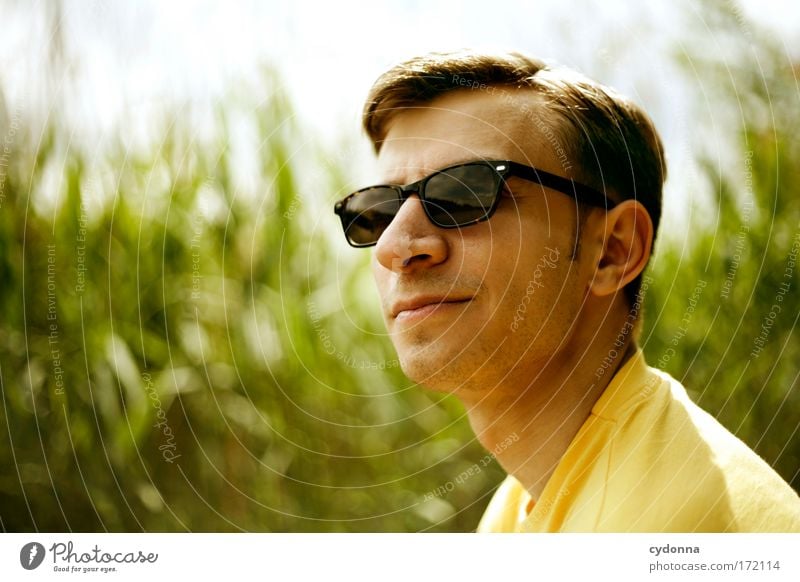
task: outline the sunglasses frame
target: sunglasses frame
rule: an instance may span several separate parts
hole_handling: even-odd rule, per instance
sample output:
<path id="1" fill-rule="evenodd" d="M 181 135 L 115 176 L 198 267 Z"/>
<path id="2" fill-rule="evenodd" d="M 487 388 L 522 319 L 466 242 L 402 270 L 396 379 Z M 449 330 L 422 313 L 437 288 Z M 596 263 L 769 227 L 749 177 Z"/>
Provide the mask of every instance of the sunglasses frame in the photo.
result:
<path id="1" fill-rule="evenodd" d="M 608 210 L 616 205 L 603 193 L 576 181 L 516 162 L 507 160 L 477 160 L 457 164 L 440 169 L 421 179 L 408 185 L 380 184 L 360 189 L 334 204 L 334 212 L 340 217 L 348 244 L 356 248 L 363 248 L 376 245 L 378 241 L 363 243 L 357 243 L 351 240 L 347 233 L 349 225 L 345 223 L 345 209 L 349 200 L 363 192 L 377 188 L 387 188 L 396 192 L 401 206 L 412 194 L 417 194 L 423 203 L 423 209 L 429 221 L 437 227 L 448 229 L 461 228 L 489 220 L 495 212 L 501 197 L 502 188 L 508 177 L 518 177 L 551 189 L 572 197 L 579 202 Z M 462 223 L 442 226 L 431 217 L 425 197 L 426 183 L 433 177 L 451 170 L 467 166 L 489 166 L 497 177 L 497 188 L 492 205 L 482 217 Z"/>

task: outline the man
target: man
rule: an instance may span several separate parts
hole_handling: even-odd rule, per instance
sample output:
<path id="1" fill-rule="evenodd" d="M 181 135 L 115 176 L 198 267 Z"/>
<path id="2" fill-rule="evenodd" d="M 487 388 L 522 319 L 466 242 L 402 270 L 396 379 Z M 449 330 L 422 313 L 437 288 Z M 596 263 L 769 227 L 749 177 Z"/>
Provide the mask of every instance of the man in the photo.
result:
<path id="1" fill-rule="evenodd" d="M 387 327 L 407 377 L 431 389 L 455 394 L 465 405 L 475 434 L 509 474 L 490 503 L 477 531 L 800 531 L 800 498 L 760 457 L 689 400 L 683 387 L 668 375 L 647 366 L 636 342 L 642 297 L 642 274 L 648 262 L 661 214 L 661 193 L 666 171 L 661 142 L 648 116 L 633 103 L 593 81 L 517 53 L 490 55 L 462 52 L 419 57 L 387 71 L 376 83 L 365 106 L 364 126 L 376 150 L 383 185 L 360 190 L 335 205 L 351 245 L 375 247 L 372 264 Z"/>

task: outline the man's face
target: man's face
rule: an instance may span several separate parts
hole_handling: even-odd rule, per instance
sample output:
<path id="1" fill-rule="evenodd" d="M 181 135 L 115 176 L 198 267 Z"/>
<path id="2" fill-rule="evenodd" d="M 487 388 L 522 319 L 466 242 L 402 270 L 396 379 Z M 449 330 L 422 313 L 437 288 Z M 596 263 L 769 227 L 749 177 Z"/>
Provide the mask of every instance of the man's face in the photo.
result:
<path id="1" fill-rule="evenodd" d="M 570 197 L 513 176 L 508 182 L 510 193 L 504 193 L 492 219 L 460 229 L 439 229 L 428 220 L 416 195 L 407 200 L 377 243 L 371 264 L 381 299 L 384 319 L 407 377 L 434 389 L 455 392 L 491 389 L 499 384 L 514 385 L 516 380 L 531 380 L 549 360 L 568 348 L 572 323 L 580 309 L 591 273 L 590 265 L 572 259 L 578 217 L 576 202 Z M 543 112 L 540 117 L 549 130 L 531 120 L 520 108 L 526 104 L 531 112 L 544 111 L 538 96 L 530 91 L 518 91 L 512 103 L 497 94 L 462 90 L 443 95 L 424 108 L 405 110 L 392 118 L 378 160 L 382 183 L 408 184 L 442 168 L 467 161 L 490 159 L 515 161 L 568 177 L 546 136 L 559 128 Z"/>

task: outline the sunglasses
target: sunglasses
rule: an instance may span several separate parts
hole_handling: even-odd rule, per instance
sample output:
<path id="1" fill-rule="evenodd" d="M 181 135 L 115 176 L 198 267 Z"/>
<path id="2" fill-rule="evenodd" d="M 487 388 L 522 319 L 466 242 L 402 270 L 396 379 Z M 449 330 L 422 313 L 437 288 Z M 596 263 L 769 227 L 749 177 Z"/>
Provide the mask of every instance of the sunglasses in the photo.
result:
<path id="1" fill-rule="evenodd" d="M 348 243 L 354 247 L 366 247 L 374 245 L 399 211 L 403 202 L 413 194 L 418 194 L 427 217 L 435 226 L 448 229 L 469 226 L 489 219 L 496 209 L 507 178 L 514 176 L 530 181 L 573 197 L 578 201 L 589 205 L 610 208 L 615 205 L 604 194 L 578 182 L 512 161 L 475 161 L 441 169 L 418 181 L 405 186 L 395 185 L 378 185 L 358 190 L 335 204 L 334 212 L 340 217 Z"/>

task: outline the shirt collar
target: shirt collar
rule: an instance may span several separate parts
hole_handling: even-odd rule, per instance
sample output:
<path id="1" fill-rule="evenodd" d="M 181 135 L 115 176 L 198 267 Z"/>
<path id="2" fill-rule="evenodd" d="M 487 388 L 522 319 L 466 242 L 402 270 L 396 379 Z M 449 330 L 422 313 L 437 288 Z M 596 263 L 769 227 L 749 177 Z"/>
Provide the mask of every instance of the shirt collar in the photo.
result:
<path id="1" fill-rule="evenodd" d="M 647 366 L 642 350 L 638 347 L 636 351 L 630 358 L 616 373 L 592 409 L 592 414 L 599 417 L 610 420 L 616 420 L 625 409 L 640 402 L 652 394 L 661 379 Z"/>

